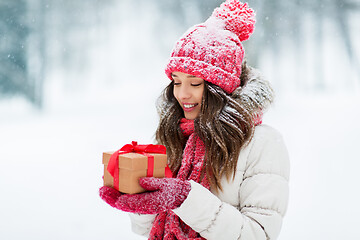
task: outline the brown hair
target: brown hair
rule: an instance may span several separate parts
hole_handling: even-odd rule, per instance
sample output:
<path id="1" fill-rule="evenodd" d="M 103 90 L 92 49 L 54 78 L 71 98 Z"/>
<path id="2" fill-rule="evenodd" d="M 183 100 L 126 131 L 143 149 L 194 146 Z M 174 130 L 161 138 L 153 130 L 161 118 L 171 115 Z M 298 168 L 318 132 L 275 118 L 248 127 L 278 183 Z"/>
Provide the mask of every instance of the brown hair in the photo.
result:
<path id="1" fill-rule="evenodd" d="M 198 117 L 194 122 L 195 132 L 204 143 L 206 149 L 205 153 L 206 165 L 205 169 L 211 185 L 215 189 L 222 189 L 220 182 L 221 177 L 225 175 L 229 179 L 235 175 L 237 163 L 241 148 L 246 145 L 253 135 L 254 127 L 252 120 L 253 113 L 246 108 L 246 104 L 242 104 L 241 96 L 236 91 L 236 94 L 227 94 L 218 86 L 205 81 L 205 85 L 203 94 L 201 111 Z M 178 172 L 181 165 L 183 150 L 186 144 L 186 140 L 179 128 L 180 119 L 184 117 L 183 111 L 173 94 L 173 81 L 164 89 L 164 90 L 158 101 L 157 105 L 160 118 L 159 124 L 156 133 L 156 140 L 158 143 L 166 146 L 169 162 L 169 166 L 174 173 Z M 243 64 L 243 71 L 241 79 L 246 83 L 246 76 L 248 72 L 246 68 L 246 64 Z"/>

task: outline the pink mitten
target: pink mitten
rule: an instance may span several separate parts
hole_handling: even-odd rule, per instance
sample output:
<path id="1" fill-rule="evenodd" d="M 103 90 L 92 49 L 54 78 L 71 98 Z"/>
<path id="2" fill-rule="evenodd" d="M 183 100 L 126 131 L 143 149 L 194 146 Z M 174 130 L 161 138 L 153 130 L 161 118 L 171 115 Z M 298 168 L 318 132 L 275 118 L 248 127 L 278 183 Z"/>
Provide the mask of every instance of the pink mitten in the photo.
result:
<path id="1" fill-rule="evenodd" d="M 139 182 L 141 186 L 145 189 L 149 191 L 144 193 L 136 194 L 131 195 L 127 194 L 120 196 L 115 203 L 115 207 L 123 211 L 136 213 L 143 214 L 156 214 L 167 210 L 174 209 L 180 206 L 187 197 L 191 189 L 191 185 L 188 181 L 184 181 L 176 178 L 159 178 L 147 177 L 145 178 L 141 178 Z"/>
<path id="2" fill-rule="evenodd" d="M 115 204 L 118 199 L 122 194 L 118 191 L 110 187 L 104 186 L 99 189 L 99 194 L 102 199 L 111 206 L 114 207 L 115 207 Z"/>

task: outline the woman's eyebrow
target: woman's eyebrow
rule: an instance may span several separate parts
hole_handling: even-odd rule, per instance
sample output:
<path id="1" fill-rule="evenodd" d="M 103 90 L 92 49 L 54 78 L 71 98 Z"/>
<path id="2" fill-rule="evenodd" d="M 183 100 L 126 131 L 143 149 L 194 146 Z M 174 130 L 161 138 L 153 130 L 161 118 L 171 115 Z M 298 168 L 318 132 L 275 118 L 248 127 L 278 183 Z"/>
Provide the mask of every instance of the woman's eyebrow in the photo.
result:
<path id="1" fill-rule="evenodd" d="M 200 78 L 194 75 L 189 75 L 185 77 L 188 78 Z M 179 77 L 177 75 L 173 74 L 171 74 L 171 77 L 175 78 L 173 77 Z"/>

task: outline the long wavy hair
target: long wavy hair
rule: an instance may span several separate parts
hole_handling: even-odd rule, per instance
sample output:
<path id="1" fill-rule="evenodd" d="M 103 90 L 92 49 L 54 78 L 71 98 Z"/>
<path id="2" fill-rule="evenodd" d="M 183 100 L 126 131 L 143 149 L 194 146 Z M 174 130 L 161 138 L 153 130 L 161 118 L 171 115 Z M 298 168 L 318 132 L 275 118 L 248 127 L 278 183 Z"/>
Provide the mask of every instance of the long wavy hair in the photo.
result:
<path id="1" fill-rule="evenodd" d="M 205 144 L 205 161 L 206 166 L 203 170 L 203 175 L 206 171 L 210 184 L 216 190 L 222 189 L 220 181 L 222 176 L 226 176 L 228 180 L 235 175 L 238 158 L 241 150 L 249 141 L 252 137 L 254 130 L 253 117 L 258 108 L 249 106 L 249 101 L 242 96 L 241 91 L 242 87 L 250 80 L 249 73 L 251 69 L 244 62 L 242 67 L 241 86 L 231 94 L 227 94 L 218 86 L 205 81 L 204 91 L 202 99 L 201 110 L 198 117 L 194 120 L 195 132 Z M 176 175 L 180 168 L 184 148 L 187 140 L 183 135 L 179 127 L 179 122 L 184 116 L 183 110 L 176 99 L 173 94 L 174 82 L 172 81 L 164 90 L 157 103 L 157 107 L 160 118 L 159 124 L 156 133 L 156 140 L 158 144 L 166 145 L 170 168 Z"/>

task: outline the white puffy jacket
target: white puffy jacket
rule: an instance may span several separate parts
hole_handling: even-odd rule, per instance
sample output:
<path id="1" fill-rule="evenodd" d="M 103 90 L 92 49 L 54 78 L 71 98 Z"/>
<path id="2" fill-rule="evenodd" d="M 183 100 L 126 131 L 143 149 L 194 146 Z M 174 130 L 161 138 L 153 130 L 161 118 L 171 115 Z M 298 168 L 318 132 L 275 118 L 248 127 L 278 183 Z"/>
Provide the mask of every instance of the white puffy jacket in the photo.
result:
<path id="1" fill-rule="evenodd" d="M 223 188 L 222 192 L 209 191 L 198 183 L 191 181 L 191 190 L 188 196 L 181 206 L 173 211 L 186 223 L 205 238 L 211 240 L 272 240 L 277 238 L 281 229 L 282 221 L 287 208 L 289 191 L 288 187 L 289 171 L 289 157 L 281 135 L 274 129 L 266 125 L 260 125 L 255 128 L 254 137 L 247 146 L 241 150 L 237 166 L 236 176 L 228 182 L 224 176 L 221 183 Z M 144 215 L 130 214 L 132 224 L 132 228 L 134 232 L 147 237 L 152 227 L 155 215 Z"/>

